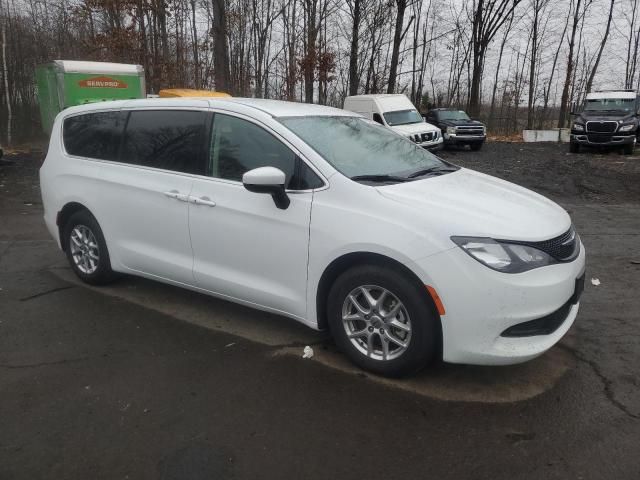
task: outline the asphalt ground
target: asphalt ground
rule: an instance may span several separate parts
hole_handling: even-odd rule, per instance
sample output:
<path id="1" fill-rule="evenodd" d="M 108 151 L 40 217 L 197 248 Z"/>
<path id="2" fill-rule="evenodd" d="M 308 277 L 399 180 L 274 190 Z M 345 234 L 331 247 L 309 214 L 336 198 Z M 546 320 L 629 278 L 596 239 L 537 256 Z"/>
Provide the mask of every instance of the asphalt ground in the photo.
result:
<path id="1" fill-rule="evenodd" d="M 551 197 L 570 211 L 588 252 L 587 284 L 577 322 L 560 344 L 532 363 L 510 367 L 479 367 L 440 364 L 410 379 L 392 381 L 371 376 L 351 366 L 327 338 L 292 321 L 147 280 L 127 277 L 106 288 L 89 288 L 76 281 L 43 225 L 37 174 L 43 155 L 37 152 L 8 155 L 0 165 L 0 479 L 77 478 L 149 478 L 172 479 L 290 478 L 593 479 L 640 479 L 640 357 L 639 326 L 640 226 L 638 177 L 640 157 L 625 157 L 613 152 L 567 156 L 566 146 L 489 143 L 481 152 L 445 151 L 442 156 L 456 163 L 518 182 Z M 316 354 L 312 360 L 301 359 L 303 346 L 311 344 Z"/>

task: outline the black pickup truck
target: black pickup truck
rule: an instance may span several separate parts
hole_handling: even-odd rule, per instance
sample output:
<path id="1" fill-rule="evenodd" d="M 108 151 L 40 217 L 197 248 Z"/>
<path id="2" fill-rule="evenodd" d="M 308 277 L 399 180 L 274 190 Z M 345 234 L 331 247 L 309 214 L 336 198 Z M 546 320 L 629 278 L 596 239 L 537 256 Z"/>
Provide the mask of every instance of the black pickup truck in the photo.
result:
<path id="1" fill-rule="evenodd" d="M 472 120 L 463 110 L 444 108 L 436 108 L 428 111 L 424 117 L 427 122 L 436 126 L 441 129 L 443 136 L 445 146 L 456 145 L 469 145 L 472 150 L 480 150 L 486 139 L 486 127 L 480 122 L 476 120 Z"/>
<path id="2" fill-rule="evenodd" d="M 632 154 L 637 140 L 640 135 L 639 123 L 640 101 L 635 91 L 629 90 L 621 91 L 602 91 L 587 94 L 584 109 L 579 113 L 572 113 L 574 117 L 571 128 L 570 137 L 570 152 L 577 154 L 582 146 L 597 147 L 617 147 L 622 148 L 625 154 Z"/>

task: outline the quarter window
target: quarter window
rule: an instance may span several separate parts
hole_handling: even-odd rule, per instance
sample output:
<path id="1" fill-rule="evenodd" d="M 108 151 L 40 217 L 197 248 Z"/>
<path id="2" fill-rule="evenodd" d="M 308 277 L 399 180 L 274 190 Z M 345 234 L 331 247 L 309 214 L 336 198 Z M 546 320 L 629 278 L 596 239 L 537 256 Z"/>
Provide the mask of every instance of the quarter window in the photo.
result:
<path id="1" fill-rule="evenodd" d="M 103 160 L 117 160 L 118 153 L 127 114 L 119 111 L 109 111 L 84 114 L 65 118 L 63 126 L 63 141 L 66 152 L 71 155 Z"/>
<path id="2" fill-rule="evenodd" d="M 142 110 L 131 112 L 127 125 L 121 156 L 121 162 L 192 174 L 205 174 L 202 150 L 205 127 L 206 113 L 201 111 L 159 110 Z"/>
<path id="3" fill-rule="evenodd" d="M 210 163 L 209 168 L 211 176 L 228 180 L 241 181 L 244 173 L 255 168 L 267 166 L 275 167 L 283 171 L 286 175 L 285 188 L 297 190 L 304 190 L 318 188 L 323 185 L 322 180 L 285 145 L 261 127 L 245 120 L 224 114 L 215 114 L 211 142 Z"/>

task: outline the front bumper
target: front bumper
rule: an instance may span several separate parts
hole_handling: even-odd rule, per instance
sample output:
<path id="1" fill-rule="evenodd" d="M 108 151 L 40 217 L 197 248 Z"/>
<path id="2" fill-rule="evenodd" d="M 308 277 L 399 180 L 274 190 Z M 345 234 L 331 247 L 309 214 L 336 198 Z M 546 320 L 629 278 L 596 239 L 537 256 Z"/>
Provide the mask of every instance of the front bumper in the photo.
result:
<path id="1" fill-rule="evenodd" d="M 560 340 L 573 324 L 580 305 L 570 301 L 576 291 L 576 281 L 585 273 L 585 251 L 581 243 L 579 256 L 573 261 L 540 268 L 518 274 L 505 274 L 490 269 L 475 260 L 457 247 L 415 262 L 424 274 L 423 282 L 434 287 L 443 303 L 446 313 L 441 317 L 443 340 L 443 360 L 448 362 L 484 365 L 502 365 L 520 363 L 539 356 Z M 536 334 L 525 336 L 504 336 L 510 328 L 551 315 L 566 306 L 563 317 L 548 334 Z"/>
<path id="2" fill-rule="evenodd" d="M 636 137 L 635 133 L 626 135 L 614 134 L 572 133 L 570 135 L 570 141 L 578 144 L 596 147 L 601 146 L 612 146 L 632 144 L 636 143 Z"/>
<path id="3" fill-rule="evenodd" d="M 463 145 L 477 143 L 483 143 L 486 139 L 486 135 L 467 135 L 451 134 L 445 132 L 443 134 L 446 144 L 451 145 Z"/>

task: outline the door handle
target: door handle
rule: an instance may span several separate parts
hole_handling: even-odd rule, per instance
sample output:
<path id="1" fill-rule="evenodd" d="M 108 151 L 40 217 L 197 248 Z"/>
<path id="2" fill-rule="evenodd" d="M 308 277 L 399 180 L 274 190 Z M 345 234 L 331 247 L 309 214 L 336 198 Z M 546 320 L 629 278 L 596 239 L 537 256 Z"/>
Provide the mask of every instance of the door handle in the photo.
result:
<path id="1" fill-rule="evenodd" d="M 170 198 L 176 199 L 180 201 L 187 202 L 189 197 L 187 196 L 189 195 L 182 194 L 178 191 L 174 189 L 174 190 L 167 191 L 163 192 L 164 195 Z"/>
<path id="2" fill-rule="evenodd" d="M 202 205 L 211 207 L 215 207 L 216 203 L 206 196 L 202 196 L 204 197 L 189 197 L 189 201 L 195 204 L 196 205 Z"/>

